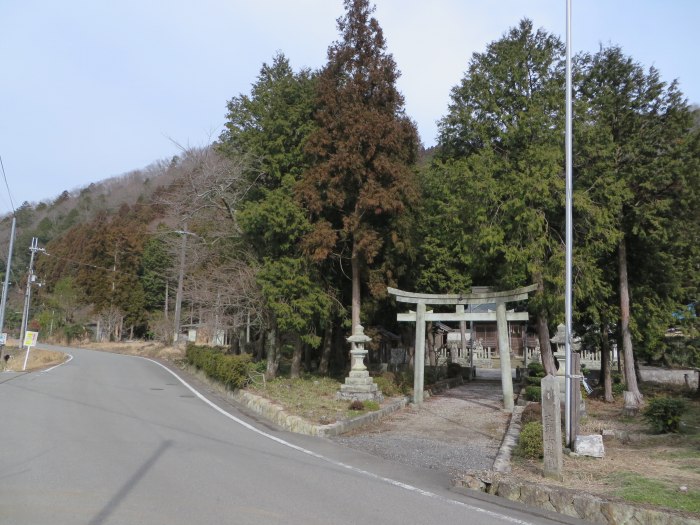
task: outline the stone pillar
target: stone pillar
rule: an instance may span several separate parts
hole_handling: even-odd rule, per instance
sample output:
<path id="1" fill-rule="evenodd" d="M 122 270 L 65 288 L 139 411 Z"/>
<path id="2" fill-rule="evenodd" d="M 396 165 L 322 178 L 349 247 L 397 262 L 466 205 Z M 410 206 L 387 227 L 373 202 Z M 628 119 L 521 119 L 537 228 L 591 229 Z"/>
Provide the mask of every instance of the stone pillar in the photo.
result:
<path id="1" fill-rule="evenodd" d="M 512 374 L 510 360 L 510 352 L 509 337 L 506 316 L 506 306 L 505 302 L 499 301 L 496 306 L 497 326 L 502 385 L 504 409 L 511 412 L 514 407 Z"/>
<path id="2" fill-rule="evenodd" d="M 544 477 L 555 479 L 562 481 L 563 477 L 563 459 L 562 444 L 561 421 L 561 406 L 559 386 L 557 378 L 552 375 L 548 375 L 541 380 L 541 401 L 543 432 L 544 466 Z"/>
<path id="3" fill-rule="evenodd" d="M 367 353 L 365 346 L 366 342 L 372 341 L 370 337 L 364 334 L 364 329 L 361 325 L 357 325 L 354 334 L 346 339 L 351 343 L 351 370 L 340 390 L 336 395 L 336 399 L 341 399 L 365 401 L 369 400 L 382 401 L 383 395 L 371 378 L 364 363 L 364 358 Z"/>
<path id="4" fill-rule="evenodd" d="M 425 319 L 426 307 L 425 303 L 418 303 L 416 310 L 416 327 L 415 344 L 414 367 L 414 389 L 413 402 L 419 405 L 423 403 L 424 374 L 425 354 Z"/>

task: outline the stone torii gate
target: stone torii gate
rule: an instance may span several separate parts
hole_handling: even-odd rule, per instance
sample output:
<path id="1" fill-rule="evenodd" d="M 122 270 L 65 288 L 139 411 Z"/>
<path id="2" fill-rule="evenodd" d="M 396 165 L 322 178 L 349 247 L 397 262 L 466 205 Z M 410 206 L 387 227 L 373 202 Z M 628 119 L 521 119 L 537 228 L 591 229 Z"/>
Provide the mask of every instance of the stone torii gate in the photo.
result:
<path id="1" fill-rule="evenodd" d="M 459 294 L 427 294 L 408 292 L 388 287 L 388 293 L 395 296 L 397 302 L 412 303 L 416 305 L 416 311 L 396 315 L 399 322 L 416 322 L 414 365 L 414 403 L 423 404 L 425 351 L 425 323 L 429 321 L 496 321 L 497 326 L 504 408 L 510 412 L 514 409 L 512 375 L 510 360 L 510 349 L 507 321 L 528 321 L 528 312 L 506 312 L 506 303 L 527 300 L 529 293 L 537 290 L 537 285 L 528 286 L 508 291 L 472 293 L 467 295 Z M 465 312 L 464 305 L 491 304 L 496 303 L 496 312 L 477 313 Z M 436 313 L 426 311 L 426 305 L 455 305 L 455 313 Z"/>

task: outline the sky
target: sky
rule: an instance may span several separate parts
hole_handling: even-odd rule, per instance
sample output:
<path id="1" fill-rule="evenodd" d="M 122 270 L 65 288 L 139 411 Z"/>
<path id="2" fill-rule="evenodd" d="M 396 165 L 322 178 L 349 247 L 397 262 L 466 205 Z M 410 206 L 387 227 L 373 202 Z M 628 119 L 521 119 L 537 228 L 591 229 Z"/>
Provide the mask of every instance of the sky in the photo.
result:
<path id="1" fill-rule="evenodd" d="M 264 62 L 270 63 L 276 52 L 284 52 L 294 68 L 321 68 L 326 62 L 328 45 L 339 38 L 336 21 L 344 12 L 341 0 L 0 0 L 0 152 L 10 192 L 0 180 L 0 213 L 6 214 L 26 201 L 36 203 L 55 198 L 64 190 L 72 191 L 96 182 L 146 167 L 154 161 L 171 158 L 182 147 L 204 146 L 218 137 L 225 121 L 227 100 L 249 92 Z M 526 16 L 536 26 L 565 39 L 566 0 L 375 0 L 376 15 L 401 74 L 398 85 L 405 98 L 407 114 L 416 122 L 422 143 L 428 148 L 436 143 L 437 123 L 446 113 L 452 88 L 461 81 L 473 53 L 480 52 Z M 677 80 L 689 103 L 700 103 L 700 72 L 696 31 L 700 28 L 700 0 L 572 0 L 572 52 L 596 52 L 600 45 L 615 44 L 645 67 L 656 66 L 665 81 Z"/>

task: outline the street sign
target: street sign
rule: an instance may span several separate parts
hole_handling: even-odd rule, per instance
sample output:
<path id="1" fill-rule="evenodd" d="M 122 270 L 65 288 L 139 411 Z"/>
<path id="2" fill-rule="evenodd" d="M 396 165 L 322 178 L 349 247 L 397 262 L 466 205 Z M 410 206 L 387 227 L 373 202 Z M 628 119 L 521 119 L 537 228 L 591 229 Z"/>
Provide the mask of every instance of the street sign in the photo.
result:
<path id="1" fill-rule="evenodd" d="M 28 331 L 25 333 L 24 346 L 28 347 L 35 346 L 37 342 L 38 338 L 38 332 Z"/>

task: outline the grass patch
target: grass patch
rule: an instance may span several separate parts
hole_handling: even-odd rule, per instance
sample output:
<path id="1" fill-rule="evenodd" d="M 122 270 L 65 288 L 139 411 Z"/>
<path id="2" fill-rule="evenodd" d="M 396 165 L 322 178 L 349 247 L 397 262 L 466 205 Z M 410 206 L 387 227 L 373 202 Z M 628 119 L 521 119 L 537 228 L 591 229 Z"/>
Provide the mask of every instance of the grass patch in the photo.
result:
<path id="1" fill-rule="evenodd" d="M 609 476 L 609 480 L 620 487 L 615 490 L 616 495 L 630 502 L 644 503 L 689 512 L 700 513 L 700 492 L 690 487 L 686 493 L 681 492 L 678 486 L 672 486 L 659 480 L 652 480 L 631 472 L 618 472 Z"/>
<path id="2" fill-rule="evenodd" d="M 285 412 L 299 416 L 311 422 L 321 424 L 330 424 L 342 420 L 349 419 L 380 408 L 377 402 L 364 402 L 363 410 L 351 410 L 349 401 L 335 399 L 336 393 L 340 390 L 341 382 L 330 378 L 310 375 L 295 379 L 280 378 L 267 382 L 265 386 L 259 385 L 249 385 L 247 389 L 256 394 L 271 400 L 284 408 Z"/>

